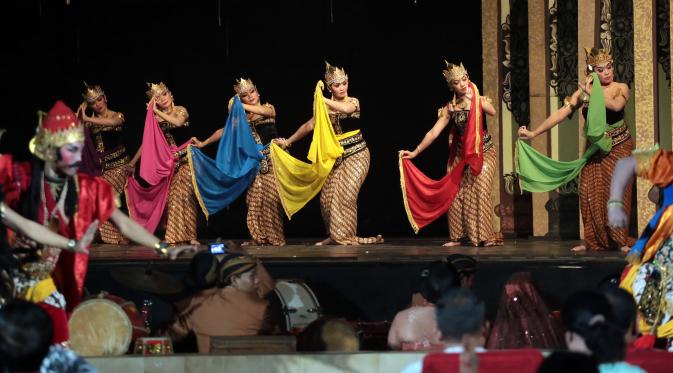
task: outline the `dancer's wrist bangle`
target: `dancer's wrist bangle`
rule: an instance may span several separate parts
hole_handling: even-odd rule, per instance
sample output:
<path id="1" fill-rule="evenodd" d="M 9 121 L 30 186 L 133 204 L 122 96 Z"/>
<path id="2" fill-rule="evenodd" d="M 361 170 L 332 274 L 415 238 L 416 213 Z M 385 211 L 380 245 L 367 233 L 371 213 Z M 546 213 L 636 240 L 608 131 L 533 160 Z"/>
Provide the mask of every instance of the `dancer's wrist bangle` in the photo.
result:
<path id="1" fill-rule="evenodd" d="M 610 200 L 607 202 L 607 206 L 608 208 L 612 206 L 619 206 L 623 208 L 625 206 L 623 201 L 621 200 Z"/>
<path id="2" fill-rule="evenodd" d="M 74 249 L 76 245 L 76 240 L 72 239 L 70 239 L 67 243 L 67 248 L 70 250 L 74 250 Z"/>
<path id="3" fill-rule="evenodd" d="M 167 249 L 168 245 L 167 243 L 163 241 L 158 241 L 154 246 L 155 251 L 160 254 L 165 256 L 168 255 L 168 251 Z"/>

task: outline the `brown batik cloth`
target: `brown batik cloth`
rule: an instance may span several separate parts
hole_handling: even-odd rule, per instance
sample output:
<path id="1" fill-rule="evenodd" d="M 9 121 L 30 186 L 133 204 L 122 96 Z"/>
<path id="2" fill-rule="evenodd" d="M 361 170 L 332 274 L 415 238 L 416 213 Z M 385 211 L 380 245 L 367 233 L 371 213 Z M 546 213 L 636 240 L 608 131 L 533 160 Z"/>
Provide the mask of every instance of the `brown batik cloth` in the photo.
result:
<path id="1" fill-rule="evenodd" d="M 127 173 L 124 166 L 120 166 L 115 168 L 104 170 L 101 175 L 113 188 L 116 194 L 119 196 L 123 195 L 125 186 L 127 181 Z M 126 239 L 112 221 L 109 220 L 99 226 L 100 234 L 102 242 L 108 244 L 118 244 L 125 243 Z"/>
<path id="2" fill-rule="evenodd" d="M 271 168 L 271 164 L 267 161 L 268 171 L 259 173 L 249 188 L 246 197 L 247 211 L 247 225 L 254 243 L 262 245 L 267 244 L 281 246 L 285 245 L 285 240 L 282 216 L 283 210 L 279 194 L 276 185 L 275 174 Z"/>
<path id="3" fill-rule="evenodd" d="M 633 143 L 626 124 L 607 133 L 613 138 L 613 145 L 611 151 L 607 154 L 599 153 L 588 160 L 581 172 L 579 193 L 581 213 L 584 226 L 584 239 L 587 250 L 618 250 L 623 246 L 632 246 L 636 240 L 628 236 L 627 228 L 617 229 L 609 227 L 607 220 L 607 203 L 609 199 L 611 178 L 612 178 L 617 160 L 630 156 L 634 148 Z M 632 188 L 629 184 L 624 195 L 624 206 L 627 216 L 630 216 Z"/>
<path id="4" fill-rule="evenodd" d="M 170 244 L 188 242 L 197 238 L 196 226 L 197 212 L 197 204 L 192 185 L 191 172 L 189 165 L 181 161 L 171 181 L 168 198 L 167 209 L 167 221 L 166 226 L 165 241 Z"/>
<path id="5" fill-rule="evenodd" d="M 484 157 L 482 170 L 480 174 L 476 176 L 470 171 L 466 170 L 462 178 L 460 188 L 448 212 L 449 238 L 456 242 L 465 240 L 475 246 L 481 243 L 500 244 L 502 240 L 498 240 L 494 232 L 492 223 L 493 217 L 493 208 L 491 196 L 492 185 L 496 167 L 496 152 L 490 141 L 484 143 Z M 449 170 L 459 161 L 457 156 Z"/>
<path id="6" fill-rule="evenodd" d="M 342 245 L 353 245 L 379 243 L 383 241 L 381 237 L 356 237 L 357 225 L 357 200 L 360 189 L 368 173 L 370 162 L 370 154 L 368 148 L 365 148 L 346 158 L 337 166 L 333 168 L 322 189 L 320 199 L 322 217 L 330 238 Z"/>

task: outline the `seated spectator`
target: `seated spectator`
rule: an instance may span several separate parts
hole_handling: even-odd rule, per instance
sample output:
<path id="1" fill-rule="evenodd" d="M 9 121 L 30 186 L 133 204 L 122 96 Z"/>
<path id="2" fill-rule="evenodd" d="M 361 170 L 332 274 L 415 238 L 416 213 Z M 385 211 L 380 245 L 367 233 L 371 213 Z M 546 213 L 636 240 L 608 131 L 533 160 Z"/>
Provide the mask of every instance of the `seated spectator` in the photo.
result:
<path id="1" fill-rule="evenodd" d="M 582 353 L 594 356 L 599 365 L 599 372 L 604 373 L 618 372 L 629 373 L 640 373 L 644 371 L 638 367 L 624 362 L 625 350 L 623 331 L 616 325 L 610 304 L 604 295 L 597 292 L 583 291 L 569 297 L 563 306 L 561 314 L 563 322 L 567 330 L 565 336 L 567 346 L 570 351 Z"/>
<path id="2" fill-rule="evenodd" d="M 465 354 L 467 358 L 460 360 L 467 361 L 475 361 L 474 354 L 478 352 L 486 352 L 480 344 L 485 310 L 484 304 L 478 301 L 476 297 L 470 290 L 462 288 L 452 289 L 436 303 L 436 314 L 437 324 L 442 336 L 442 341 L 444 345 L 443 353 L 456 353 Z M 423 364 L 421 360 L 409 365 L 402 370 L 403 373 L 421 373 Z"/>
<path id="3" fill-rule="evenodd" d="M 318 351 L 349 352 L 355 352 L 359 351 L 359 339 L 357 334 L 352 325 L 345 321 L 338 319 L 324 317 L 310 323 L 299 335 L 297 339 L 297 351 L 307 352 Z"/>
<path id="4" fill-rule="evenodd" d="M 207 353 L 210 349 L 210 336 L 247 336 L 263 334 L 270 328 L 269 302 L 265 297 L 275 288 L 275 283 L 262 265 L 260 261 L 248 255 L 233 253 L 223 257 L 217 268 L 217 288 L 206 289 L 177 305 L 178 311 L 178 316 L 167 332 L 175 341 L 179 341 L 190 332 L 194 332 L 197 338 L 198 349 L 200 353 Z"/>
<path id="5" fill-rule="evenodd" d="M 517 272 L 508 279 L 504 287 L 495 320 L 486 345 L 488 349 L 511 349 L 524 348 L 555 349 L 564 348 L 563 335 L 563 329 L 559 321 L 550 312 L 544 301 L 534 285 L 531 273 L 527 272 Z"/>
<path id="6" fill-rule="evenodd" d="M 615 324 L 623 331 L 625 346 L 630 347 L 638 338 L 640 333 L 637 321 L 637 306 L 632 295 L 623 289 L 616 286 L 612 287 L 608 287 L 602 291 L 611 306 Z"/>
<path id="7" fill-rule="evenodd" d="M 47 312 L 34 303 L 21 300 L 12 300 L 0 310 L 0 372 L 46 372 L 73 373 L 97 372 L 96 368 L 92 366 L 72 351 L 59 345 L 50 345 L 54 332 L 52 322 Z"/>
<path id="8" fill-rule="evenodd" d="M 536 373 L 565 373 L 569 372 L 576 373 L 599 373 L 598 364 L 593 356 L 575 352 L 561 351 L 557 351 L 546 357 L 538 369 Z"/>
<path id="9" fill-rule="evenodd" d="M 391 325 L 388 336 L 388 345 L 393 349 L 415 350 L 430 349 L 434 345 L 441 345 L 441 336 L 437 327 L 434 304 L 444 293 L 458 285 L 458 275 L 453 267 L 444 262 L 437 261 L 421 271 L 421 283 L 420 292 L 424 300 L 422 304 L 411 307 L 398 313 L 395 317 Z"/>
<path id="10" fill-rule="evenodd" d="M 446 257 L 448 263 L 452 265 L 456 270 L 458 274 L 460 282 L 460 287 L 471 289 L 473 288 L 476 274 L 477 267 L 477 263 L 475 259 L 469 256 L 461 254 L 452 254 Z"/>

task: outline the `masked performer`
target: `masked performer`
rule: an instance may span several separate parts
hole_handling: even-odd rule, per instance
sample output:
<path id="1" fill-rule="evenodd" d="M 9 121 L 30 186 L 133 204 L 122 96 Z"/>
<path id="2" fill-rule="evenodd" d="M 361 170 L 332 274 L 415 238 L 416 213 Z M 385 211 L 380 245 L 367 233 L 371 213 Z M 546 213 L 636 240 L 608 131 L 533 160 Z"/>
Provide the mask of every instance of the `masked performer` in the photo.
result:
<path id="1" fill-rule="evenodd" d="M 111 186 L 102 178 L 78 173 L 84 141 L 83 127 L 73 112 L 62 101 L 57 101 L 39 127 L 36 135 L 30 143 L 31 152 L 37 157 L 32 164 L 20 164 L 7 159 L 2 162 L 4 170 L 2 179 L 7 192 L 6 201 L 9 206 L 15 206 L 19 196 L 22 215 L 68 238 L 81 239 L 85 236 L 87 228 L 96 220 L 104 224 L 110 218 L 125 236 L 138 243 L 164 253 L 168 252 L 166 244 L 145 230 L 117 209 L 115 205 L 116 198 Z M 18 291 L 25 298 L 36 303 L 45 303 L 52 306 L 50 313 L 61 329 L 59 343 L 68 339 L 65 309 L 71 310 L 81 302 L 88 263 L 88 254 L 68 251 L 63 252 L 57 247 L 45 246 L 34 253 L 35 259 L 21 267 L 28 274 L 23 281 L 15 281 Z"/>
<path id="2" fill-rule="evenodd" d="M 606 204 L 609 196 L 609 186 L 607 181 L 611 179 L 617 160 L 629 156 L 633 148 L 633 143 L 624 119 L 624 109 L 629 97 L 629 87 L 625 84 L 614 81 L 612 56 L 605 50 L 591 49 L 585 48 L 588 73 L 592 73 L 584 82 L 580 82 L 578 90 L 571 96 L 566 98 L 564 106 L 549 117 L 532 131 L 523 126 L 518 130 L 520 139 L 532 139 L 563 121 L 579 107 L 586 121 L 584 127 L 584 133 L 587 139 L 587 148 L 581 158 L 574 161 L 564 162 L 553 160 L 540 153 L 522 141 L 517 141 L 517 165 L 522 189 L 534 192 L 544 192 L 554 190 L 580 176 L 580 188 L 579 192 L 581 213 L 584 226 L 584 244 L 574 247 L 572 251 L 621 249 L 626 252 L 634 241 L 628 234 L 626 229 L 615 229 L 607 224 Z M 624 200 L 627 215 L 630 210 L 631 196 L 631 187 L 625 189 Z"/>
<path id="3" fill-rule="evenodd" d="M 649 337 L 644 339 L 645 343 L 649 342 L 653 346 L 655 338 L 673 338 L 673 152 L 654 149 L 636 150 L 633 156 L 624 158 L 618 161 L 615 168 L 610 190 L 610 198 L 606 204 L 609 226 L 614 229 L 628 228 L 628 211 L 625 204 L 624 193 L 632 184 L 634 174 L 650 181 L 660 190 L 659 208 L 627 255 L 630 265 L 626 267 L 622 275 L 621 287 L 633 294 L 638 305 L 640 330 Z"/>
<path id="4" fill-rule="evenodd" d="M 450 241 L 443 246 L 455 246 L 465 243 L 475 246 L 491 246 L 503 244 L 494 232 L 493 225 L 491 192 L 496 166 L 496 153 L 482 114 L 495 115 L 495 109 L 488 98 L 480 96 L 478 88 L 469 80 L 468 74 L 462 63 L 457 65 L 446 62 L 447 67 L 443 74 L 455 97 L 439 110 L 437 122 L 413 151 L 404 150 L 400 151 L 400 170 L 402 178 L 403 197 L 408 218 L 415 232 L 448 211 Z M 431 180 L 413 165 L 410 161 L 427 148 L 448 125 L 450 129 L 451 141 L 447 176 L 438 181 Z"/>

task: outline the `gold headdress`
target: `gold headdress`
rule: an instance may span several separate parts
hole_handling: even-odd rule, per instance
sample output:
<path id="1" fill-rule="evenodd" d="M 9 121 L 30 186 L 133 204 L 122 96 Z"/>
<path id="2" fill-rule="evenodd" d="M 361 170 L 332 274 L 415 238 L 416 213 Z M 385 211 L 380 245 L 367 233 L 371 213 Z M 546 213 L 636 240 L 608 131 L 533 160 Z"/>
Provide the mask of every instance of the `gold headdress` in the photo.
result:
<path id="1" fill-rule="evenodd" d="M 585 47 L 586 58 L 586 62 L 588 66 L 596 66 L 606 64 L 613 61 L 612 57 L 608 50 L 604 49 L 588 48 Z"/>
<path id="2" fill-rule="evenodd" d="M 236 80 L 236 84 L 233 87 L 236 94 L 243 94 L 251 92 L 251 91 L 256 89 L 256 88 L 253 82 L 249 79 L 240 78 Z"/>
<path id="3" fill-rule="evenodd" d="M 333 84 L 338 83 L 342 83 L 348 80 L 348 76 L 342 68 L 335 67 L 331 65 L 325 61 L 326 65 L 325 77 L 325 81 L 328 87 Z"/>
<path id="4" fill-rule="evenodd" d="M 461 61 L 460 65 L 456 65 L 448 62 L 445 59 L 445 63 L 448 69 L 442 71 L 442 73 L 448 83 L 454 80 L 459 79 L 468 74 Z"/>
<path id="5" fill-rule="evenodd" d="M 99 97 L 104 96 L 105 96 L 105 94 L 101 87 L 98 85 L 91 86 L 84 82 L 85 87 L 85 91 L 82 95 L 82 96 L 88 103 L 92 103 L 96 101 Z"/>
<path id="6" fill-rule="evenodd" d="M 50 111 L 45 115 L 40 111 L 40 119 L 36 135 L 31 140 L 29 144 L 29 149 L 34 155 L 43 160 L 48 160 L 48 148 L 59 148 L 66 144 L 84 141 L 84 131 L 82 125 L 72 110 L 61 101 L 57 101 Z"/>
<path id="7" fill-rule="evenodd" d="M 146 94 L 150 99 L 154 97 L 162 94 L 167 91 L 168 91 L 168 87 L 162 82 L 157 83 L 159 84 L 151 83 L 145 83 L 148 85 L 149 89 L 146 93 Z"/>

